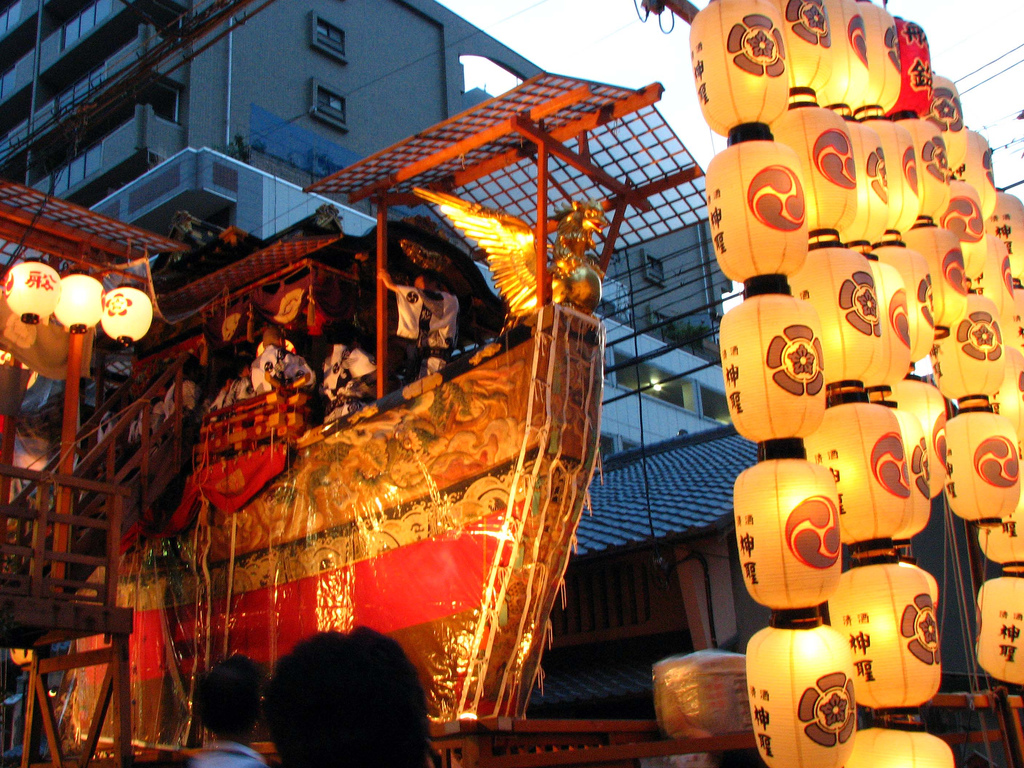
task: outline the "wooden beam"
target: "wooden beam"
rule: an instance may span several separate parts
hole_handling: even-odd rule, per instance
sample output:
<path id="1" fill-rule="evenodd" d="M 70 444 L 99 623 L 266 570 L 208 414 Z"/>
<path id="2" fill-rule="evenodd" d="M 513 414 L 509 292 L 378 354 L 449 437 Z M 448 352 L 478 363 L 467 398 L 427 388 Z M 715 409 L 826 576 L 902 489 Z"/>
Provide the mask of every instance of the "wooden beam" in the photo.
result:
<path id="1" fill-rule="evenodd" d="M 599 266 L 602 272 L 607 272 L 611 257 L 614 253 L 615 245 L 621 226 L 624 221 L 627 204 L 626 200 L 622 198 L 617 198 L 615 204 L 615 210 L 613 218 L 605 237 Z"/>
<path id="2" fill-rule="evenodd" d="M 375 182 L 349 194 L 349 202 L 355 202 L 385 191 L 396 185 L 413 178 L 444 163 L 505 137 L 514 132 L 513 117 L 452 144 L 402 168 L 385 179 Z M 532 120 L 540 120 L 566 107 L 584 100 L 592 95 L 590 86 L 581 86 L 523 112 Z"/>
<path id="3" fill-rule="evenodd" d="M 700 10 L 687 0 L 660 0 L 662 6 L 673 12 L 674 14 L 688 24 L 692 24 L 694 19 Z"/>
<path id="4" fill-rule="evenodd" d="M 652 195 L 660 193 L 700 177 L 704 175 L 703 171 L 698 165 L 693 166 L 679 171 L 664 178 L 636 188 L 636 192 L 642 195 L 646 198 Z"/>
<path id="5" fill-rule="evenodd" d="M 627 200 L 631 204 L 643 211 L 651 211 L 651 206 L 641 197 L 636 194 L 629 183 L 618 180 L 602 169 L 554 139 L 545 131 L 531 121 L 517 117 L 512 119 L 516 131 L 535 142 L 538 146 L 542 143 L 550 153 L 560 158 L 571 166 Z"/>
<path id="6" fill-rule="evenodd" d="M 548 204 L 547 193 L 548 175 L 547 160 L 548 150 L 546 145 L 542 143 L 537 145 L 538 150 L 537 159 L 537 214 L 535 236 L 537 295 L 537 306 L 540 310 L 547 304 L 551 295 L 550 290 L 549 275 L 547 267 L 547 226 L 548 222 L 547 209 Z"/>
<path id="7" fill-rule="evenodd" d="M 563 143 L 576 137 L 583 132 L 592 130 L 659 101 L 665 88 L 659 83 L 653 83 L 638 90 L 630 97 L 594 110 L 571 122 L 551 129 L 548 133 L 555 141 Z M 508 150 L 487 160 L 469 166 L 453 175 L 453 188 L 462 186 L 497 171 L 514 162 L 518 162 L 525 155 L 521 146 Z"/>
<path id="8" fill-rule="evenodd" d="M 387 301 L 388 290 L 383 281 L 381 273 L 388 270 L 387 202 L 380 198 L 377 203 L 376 262 L 377 269 L 376 292 L 376 345 L 377 379 L 376 392 L 378 400 L 385 396 L 388 377 L 388 361 L 387 357 L 388 345 L 388 305 Z"/>

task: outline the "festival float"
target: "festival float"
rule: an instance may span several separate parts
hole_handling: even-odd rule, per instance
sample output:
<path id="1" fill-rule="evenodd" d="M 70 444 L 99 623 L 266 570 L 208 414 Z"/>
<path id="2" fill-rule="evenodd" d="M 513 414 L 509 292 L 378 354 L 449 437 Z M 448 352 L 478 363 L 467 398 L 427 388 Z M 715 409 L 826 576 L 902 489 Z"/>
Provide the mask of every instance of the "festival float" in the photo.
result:
<path id="1" fill-rule="evenodd" d="M 53 554 L 69 560 L 79 596 L 122 623 L 113 635 L 116 652 L 96 667 L 103 627 L 80 627 L 66 699 L 61 730 L 69 750 L 94 750 L 105 708 L 114 710 L 114 752 L 126 757 L 125 710 L 131 702 L 131 744 L 179 746 L 197 738 L 191 704 L 197 675 L 221 658 L 241 651 L 269 667 L 298 641 L 316 632 L 369 625 L 399 640 L 421 673 L 433 720 L 522 714 L 539 669 L 549 614 L 560 586 L 597 457 L 604 356 L 603 327 L 592 313 L 600 299 L 600 282 L 614 249 L 698 223 L 704 202 L 702 172 L 655 108 L 661 85 L 635 90 L 552 75 L 541 76 L 312 185 L 308 191 L 373 202 L 377 228 L 361 237 L 344 234 L 329 207 L 266 243 L 233 228 L 217 232 L 183 215 L 173 233 L 183 242 L 129 265 L 153 298 L 154 326 L 126 353 L 98 344 L 94 405 L 64 454 L 59 483 L 86 476 L 93 485 L 75 494 L 66 537 Z M 340 322 L 376 338 L 377 400 L 326 426 L 317 418 L 317 393 L 281 388 L 205 414 L 188 406 L 189 360 L 201 359 L 206 383 L 220 370 L 253 359 L 244 346 L 264 324 L 281 325 L 317 371 L 325 349 L 324 330 Z M 395 313 L 381 274 L 408 279 L 429 274 L 459 299 L 460 353 L 442 370 L 424 377 L 401 373 Z M 121 517 L 102 532 L 86 530 L 108 497 L 121 503 Z M 26 504 L 57 465 L 29 476 L 11 504 Z M 68 600 L 68 584 L 44 580 L 35 588 L 51 600 Z M 90 570 L 86 559 L 101 554 L 117 566 Z M 473 259 L 487 261 L 499 301 Z M 41 712 L 48 734 L 57 721 L 48 704 Z M 31 674 L 41 680 L 53 666 L 44 661 Z M 441 214 L 424 225 L 423 210 Z"/>

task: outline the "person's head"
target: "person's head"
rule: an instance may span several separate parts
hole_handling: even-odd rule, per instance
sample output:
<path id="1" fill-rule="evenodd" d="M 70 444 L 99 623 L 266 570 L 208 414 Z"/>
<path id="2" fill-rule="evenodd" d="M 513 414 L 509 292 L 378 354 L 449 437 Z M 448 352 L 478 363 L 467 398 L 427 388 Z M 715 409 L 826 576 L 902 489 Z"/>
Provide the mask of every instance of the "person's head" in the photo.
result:
<path id="1" fill-rule="evenodd" d="M 272 345 L 282 346 L 284 342 L 284 335 L 282 329 L 275 325 L 269 325 L 264 328 L 262 336 L 262 340 L 264 347 Z"/>
<path id="2" fill-rule="evenodd" d="M 428 280 L 425 275 L 419 274 L 414 279 L 413 286 L 420 290 L 428 290 Z"/>
<path id="3" fill-rule="evenodd" d="M 197 700 L 200 718 L 206 728 L 217 736 L 239 741 L 247 740 L 259 718 L 261 689 L 263 675 L 258 665 L 247 656 L 236 654 L 214 666 L 198 683 Z"/>
<path id="4" fill-rule="evenodd" d="M 266 715 L 271 734 L 285 768 L 338 768 L 355 765 L 365 768 L 424 768 L 430 742 L 425 695 L 414 668 L 396 641 L 362 626 L 347 634 L 332 632 L 318 634 L 298 644 L 292 652 L 280 660 L 266 693 Z"/>
<path id="5" fill-rule="evenodd" d="M 325 334 L 328 342 L 332 344 L 342 344 L 351 348 L 360 344 L 359 334 L 357 329 L 352 323 L 346 322 L 338 322 L 327 327 Z"/>

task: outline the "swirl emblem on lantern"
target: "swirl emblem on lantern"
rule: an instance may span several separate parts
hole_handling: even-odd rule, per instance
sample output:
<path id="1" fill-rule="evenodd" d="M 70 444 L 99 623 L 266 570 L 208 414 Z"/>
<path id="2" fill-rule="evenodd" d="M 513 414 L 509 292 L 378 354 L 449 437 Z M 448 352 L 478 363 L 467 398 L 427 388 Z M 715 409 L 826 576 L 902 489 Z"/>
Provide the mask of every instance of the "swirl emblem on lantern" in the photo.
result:
<path id="1" fill-rule="evenodd" d="M 968 292 L 965 280 L 965 270 L 962 252 L 958 247 L 949 249 L 942 259 L 942 266 L 943 274 L 947 283 L 956 293 L 966 296 Z"/>
<path id="2" fill-rule="evenodd" d="M 896 291 L 890 299 L 889 308 L 889 315 L 890 327 L 897 336 L 901 342 L 909 348 L 911 345 L 909 322 L 909 313 L 906 292 L 902 289 Z"/>
<path id="3" fill-rule="evenodd" d="M 856 188 L 856 177 L 855 164 L 849 139 L 840 131 L 831 129 L 822 133 L 815 142 L 813 149 L 813 155 L 815 163 L 820 173 L 831 182 L 842 188 L 851 190 Z"/>
<path id="4" fill-rule="evenodd" d="M 774 165 L 766 168 L 755 175 L 748 188 L 747 200 L 750 208 L 757 220 L 769 227 L 782 231 L 794 231 L 800 229 L 805 219 L 805 203 L 803 190 L 798 178 L 792 169 L 779 165 Z"/>
<path id="5" fill-rule="evenodd" d="M 951 197 L 947 211 L 940 217 L 940 226 L 953 232 L 961 242 L 979 242 L 985 233 L 984 220 L 982 213 L 976 202 L 969 197 L 963 196 Z"/>
<path id="6" fill-rule="evenodd" d="M 1017 483 L 1019 474 L 1019 464 L 1015 447 L 1005 436 L 994 436 L 983 440 L 975 451 L 974 459 L 976 474 L 990 485 L 1000 488 L 1011 488 Z"/>
<path id="7" fill-rule="evenodd" d="M 888 204 L 888 196 L 885 161 L 880 147 L 872 151 L 867 158 L 866 169 L 869 179 L 869 183 L 872 190 L 882 202 Z"/>
<path id="8" fill-rule="evenodd" d="M 902 167 L 905 178 L 909 186 L 915 195 L 918 194 L 918 189 L 917 166 L 916 155 L 912 146 L 910 146 L 904 152 L 902 160 Z"/>
<path id="9" fill-rule="evenodd" d="M 951 174 L 945 142 L 940 136 L 934 136 L 925 143 L 922 149 L 922 160 L 925 165 L 925 169 L 929 174 L 942 183 L 946 183 L 950 180 Z"/>
<path id="10" fill-rule="evenodd" d="M 782 335 L 775 336 L 769 344 L 766 356 L 766 364 L 773 372 L 772 379 L 782 389 L 796 396 L 807 395 L 815 395 L 821 391 L 824 381 L 820 363 L 822 356 L 822 347 L 820 341 L 809 327 L 802 325 L 792 325 L 783 329 Z"/>
<path id="11" fill-rule="evenodd" d="M 932 284 L 930 272 L 918 282 L 917 297 L 922 316 L 925 320 L 929 327 L 934 328 L 934 320 L 931 309 L 932 303 Z"/>
<path id="12" fill-rule="evenodd" d="M 878 314 L 878 301 L 875 293 L 874 278 L 868 273 L 859 271 L 854 273 L 850 279 L 845 280 L 840 289 L 838 299 L 840 308 L 847 311 L 846 318 L 851 326 L 865 335 L 881 336 L 881 327 Z"/>
<path id="13" fill-rule="evenodd" d="M 804 729 L 805 734 L 813 741 L 821 746 L 830 747 L 847 742 L 854 732 L 855 724 L 854 685 L 844 672 L 837 672 L 820 677 L 816 682 L 816 687 L 806 689 L 799 700 L 798 715 L 801 722 L 808 723 Z"/>
<path id="14" fill-rule="evenodd" d="M 863 18 L 858 13 L 850 18 L 847 31 L 848 40 L 852 50 L 865 67 L 868 67 L 866 30 Z"/>
<path id="15" fill-rule="evenodd" d="M 726 49 L 730 54 L 734 54 L 733 61 L 740 69 L 757 76 L 766 75 L 776 78 L 785 72 L 785 52 L 781 32 L 775 28 L 771 19 L 761 14 L 751 14 L 743 17 L 742 23 L 734 24 L 729 34 Z"/>
<path id="16" fill-rule="evenodd" d="M 910 498 L 909 474 L 902 437 L 897 433 L 886 433 L 876 441 L 871 454 L 872 471 L 878 483 L 894 496 L 901 498 Z"/>
<path id="17" fill-rule="evenodd" d="M 913 449 L 909 463 L 909 467 L 911 474 L 914 478 L 914 482 L 919 491 L 927 498 L 931 496 L 930 487 L 930 468 L 928 458 L 927 444 L 925 438 L 921 438 L 918 444 Z"/>
<path id="18" fill-rule="evenodd" d="M 956 332 L 956 340 L 960 344 L 964 354 L 974 359 L 994 361 L 999 359 L 1002 355 L 1002 343 L 1000 331 L 993 317 L 989 312 L 983 310 L 972 313 L 958 324 Z"/>
<path id="19" fill-rule="evenodd" d="M 787 519 L 785 533 L 789 549 L 798 560 L 809 567 L 817 569 L 828 569 L 837 562 L 841 551 L 841 541 L 838 510 L 832 500 L 824 496 L 814 496 L 804 500 L 792 511 Z"/>
<path id="20" fill-rule="evenodd" d="M 891 26 L 886 29 L 884 40 L 885 45 L 888 50 L 887 54 L 891 62 L 898 72 L 901 68 L 901 62 L 899 50 L 899 40 L 897 30 L 895 26 Z"/>
<path id="21" fill-rule="evenodd" d="M 786 9 L 786 20 L 790 23 L 793 33 L 810 44 L 818 45 L 828 49 L 831 45 L 831 38 L 827 15 L 824 11 L 822 0 L 789 0 Z"/>
<path id="22" fill-rule="evenodd" d="M 911 604 L 906 605 L 900 620 L 900 633 L 902 637 L 909 640 L 907 647 L 911 654 L 923 663 L 929 665 L 940 664 L 940 654 L 937 624 L 931 595 L 924 593 L 916 596 Z"/>

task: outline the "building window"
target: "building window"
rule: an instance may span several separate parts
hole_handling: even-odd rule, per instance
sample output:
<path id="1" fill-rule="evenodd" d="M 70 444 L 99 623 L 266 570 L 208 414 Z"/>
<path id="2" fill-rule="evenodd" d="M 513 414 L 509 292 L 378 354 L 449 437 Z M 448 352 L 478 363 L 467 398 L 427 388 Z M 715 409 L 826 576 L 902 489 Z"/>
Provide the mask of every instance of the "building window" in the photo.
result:
<path id="1" fill-rule="evenodd" d="M 0 75 L 0 99 L 5 99 L 14 92 L 17 78 L 16 68 L 12 68 Z"/>
<path id="2" fill-rule="evenodd" d="M 310 110 L 312 116 L 341 129 L 346 130 L 346 102 L 345 98 L 314 81 L 313 88 L 313 104 Z"/>
<path id="3" fill-rule="evenodd" d="M 311 41 L 312 47 L 338 61 L 346 64 L 345 51 L 345 33 L 343 29 L 331 23 L 315 13 L 311 13 L 312 22 Z"/>
<path id="4" fill-rule="evenodd" d="M 60 194 L 82 181 L 89 176 L 99 171 L 102 165 L 102 142 L 94 145 L 78 155 L 71 162 L 55 171 L 54 192 Z"/>
<path id="5" fill-rule="evenodd" d="M 664 268 L 662 260 L 642 251 L 640 252 L 643 258 L 645 278 L 659 285 L 664 285 Z"/>
<path id="6" fill-rule="evenodd" d="M 179 119 L 179 91 L 174 87 L 160 83 L 155 83 L 142 101 L 151 105 L 155 115 L 171 122 L 177 123 Z"/>
<path id="7" fill-rule="evenodd" d="M 702 413 L 704 417 L 726 424 L 731 423 L 726 396 L 724 393 L 701 386 L 700 385 L 701 405 Z"/>
<path id="8" fill-rule="evenodd" d="M 0 13 L 0 36 L 5 34 L 19 22 L 21 13 L 21 0 L 16 0 L 4 8 Z"/>
<path id="9" fill-rule="evenodd" d="M 85 36 L 96 26 L 112 13 L 113 7 L 113 0 L 97 0 L 88 6 L 64 25 L 61 43 L 62 50 L 72 45 Z"/>

